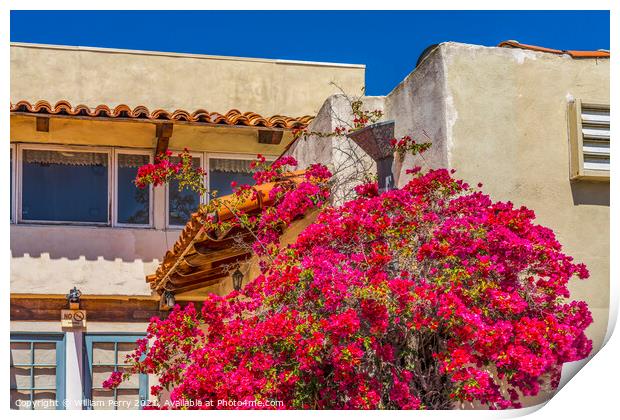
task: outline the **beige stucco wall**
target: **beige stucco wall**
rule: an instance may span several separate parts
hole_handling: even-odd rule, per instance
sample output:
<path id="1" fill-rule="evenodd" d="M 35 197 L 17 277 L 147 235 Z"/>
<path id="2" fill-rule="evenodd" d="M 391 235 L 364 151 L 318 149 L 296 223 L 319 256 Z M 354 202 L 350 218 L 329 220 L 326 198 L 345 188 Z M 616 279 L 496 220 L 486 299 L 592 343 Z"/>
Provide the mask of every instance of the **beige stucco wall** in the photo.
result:
<path id="1" fill-rule="evenodd" d="M 588 302 L 595 322 L 587 331 L 597 350 L 602 344 L 607 328 L 609 301 L 609 182 L 570 182 L 569 174 L 568 102 L 575 98 L 596 103 L 609 103 L 609 59 L 573 59 L 568 56 L 514 49 L 481 46 L 448 42 L 441 44 L 424 59 L 421 64 L 386 97 L 386 119 L 395 119 L 395 136 L 410 135 L 419 140 L 432 142 L 432 147 L 423 159 L 407 157 L 400 171 L 398 185 L 402 186 L 408 179 L 403 170 L 417 163 L 423 167 L 447 167 L 457 169 L 456 176 L 474 185 L 482 181 L 484 192 L 489 193 L 494 200 L 511 201 L 518 206 L 524 205 L 535 211 L 538 223 L 553 229 L 567 254 L 588 266 L 592 277 L 586 281 L 573 280 L 570 285 L 571 298 Z"/>
<path id="2" fill-rule="evenodd" d="M 82 103 L 91 107 L 101 104 L 112 106 L 126 104 L 132 107 L 144 105 L 152 110 L 160 108 L 166 110 L 185 109 L 191 111 L 202 108 L 212 112 L 226 112 L 231 109 L 255 112 L 265 116 L 278 115 L 299 116 L 316 114 L 326 97 L 339 91 L 331 82 L 348 91 L 359 92 L 364 83 L 365 67 L 361 65 L 301 62 L 278 60 L 256 59 L 79 47 L 64 47 L 30 44 L 11 44 L 11 101 L 26 100 L 33 102 L 43 99 L 53 103 L 64 98 L 75 105 Z"/>
<path id="3" fill-rule="evenodd" d="M 553 229 L 567 253 L 588 266 L 592 277 L 586 281 L 574 280 L 570 286 L 572 299 L 587 300 L 594 317 L 594 324 L 586 331 L 597 349 L 601 347 L 607 328 L 609 301 L 609 182 L 571 182 L 569 178 L 568 103 L 573 97 L 589 102 L 609 104 L 609 59 L 573 59 L 567 56 L 503 48 L 495 48 L 449 43 L 441 46 L 445 72 L 445 98 L 449 165 L 457 170 L 457 175 L 472 183 L 483 182 L 485 191 L 497 200 L 510 200 L 519 206 L 524 205 L 535 211 L 538 223 Z"/>

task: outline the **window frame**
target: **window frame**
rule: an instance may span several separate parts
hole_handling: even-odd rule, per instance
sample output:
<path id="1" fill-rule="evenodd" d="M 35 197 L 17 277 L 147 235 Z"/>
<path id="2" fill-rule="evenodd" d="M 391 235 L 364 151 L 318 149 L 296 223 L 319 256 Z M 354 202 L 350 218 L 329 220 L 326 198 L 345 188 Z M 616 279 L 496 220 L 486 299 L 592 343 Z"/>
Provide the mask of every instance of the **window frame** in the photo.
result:
<path id="1" fill-rule="evenodd" d="M 170 224 L 170 217 L 169 213 L 170 207 L 169 203 L 170 197 L 170 185 L 166 183 L 165 190 L 165 223 L 166 229 L 175 230 L 182 230 L 186 225 L 174 225 Z M 190 155 L 194 158 L 199 158 L 200 160 L 199 166 L 205 170 L 205 152 L 195 152 L 189 151 Z M 199 199 L 199 205 L 207 204 L 208 200 L 208 192 L 207 194 L 201 195 Z M 172 152 L 172 156 L 175 156 L 183 152 L 182 150 L 169 150 Z M 203 178 L 204 182 L 208 183 L 206 174 Z M 208 169 L 206 172 L 208 173 Z"/>
<path id="2" fill-rule="evenodd" d="M 85 350 L 83 353 L 84 360 L 83 365 L 85 367 L 83 375 L 83 399 L 85 403 L 83 407 L 84 410 L 94 410 L 92 406 L 92 390 L 93 386 L 92 382 L 93 368 L 93 343 L 99 343 L 103 342 L 108 343 L 133 343 L 146 337 L 144 334 L 138 333 L 116 334 L 118 333 L 93 333 L 95 334 L 84 333 L 84 344 Z M 139 374 L 139 386 L 140 410 L 149 400 L 149 387 L 148 374 Z M 118 351 L 115 345 L 115 360 L 118 356 Z M 116 360 L 115 367 L 118 366 L 118 360 Z M 117 411 L 116 406 L 113 411 Z"/>
<path id="3" fill-rule="evenodd" d="M 31 385 L 34 385 L 34 368 L 37 366 L 46 366 L 48 365 L 34 363 L 34 353 L 33 351 L 35 343 L 46 343 L 51 342 L 56 343 L 56 386 L 55 390 L 56 394 L 56 410 L 65 410 L 63 403 L 66 396 L 66 337 L 64 333 L 43 333 L 21 332 L 10 332 L 10 342 L 23 342 L 31 344 L 31 364 L 10 364 L 14 367 L 24 367 L 29 366 L 31 369 Z M 33 391 L 37 390 L 35 387 L 29 388 L 31 394 L 30 401 L 33 401 Z M 32 404 L 30 410 L 34 410 L 34 404 Z M 17 387 L 9 389 L 20 390 Z"/>
<path id="4" fill-rule="evenodd" d="M 111 204 L 112 187 L 113 179 L 111 167 L 115 166 L 113 148 L 111 147 L 99 147 L 75 145 L 68 146 L 40 144 L 20 144 L 18 148 L 18 167 L 19 183 L 16 220 L 18 224 L 39 225 L 51 225 L 94 226 L 111 226 L 112 211 Z M 72 152 L 106 153 L 108 157 L 108 167 L 107 216 L 107 222 L 90 222 L 68 221 L 29 220 L 24 220 L 22 216 L 23 180 L 23 154 L 24 150 L 42 150 Z"/>
<path id="5" fill-rule="evenodd" d="M 154 154 L 152 150 L 146 149 L 118 148 L 116 146 L 113 151 L 114 158 L 113 183 L 113 193 L 111 194 L 112 222 L 112 227 L 129 228 L 137 228 L 144 229 L 153 228 L 154 196 L 153 185 L 148 185 L 149 193 L 149 220 L 148 224 L 131 224 L 118 222 L 118 195 L 119 191 L 118 184 L 118 177 L 119 163 L 118 154 L 149 155 L 149 163 L 153 164 L 154 158 Z"/>
<path id="6" fill-rule="evenodd" d="M 582 109 L 584 108 L 605 111 L 610 111 L 610 105 L 595 102 L 583 101 L 580 99 L 576 99 L 569 104 L 569 113 L 568 117 L 569 125 L 569 170 L 570 180 L 605 181 L 609 182 L 610 178 L 610 170 L 601 170 L 585 169 L 584 164 L 584 159 L 583 142 L 584 144 L 582 121 Z"/>
<path id="7" fill-rule="evenodd" d="M 154 162 L 154 152 L 150 149 L 107 146 L 67 145 L 36 143 L 25 143 L 13 142 L 10 147 L 13 160 L 11 167 L 13 178 L 12 182 L 13 190 L 12 196 L 13 202 L 11 209 L 11 223 L 22 225 L 84 226 L 144 229 L 154 229 L 154 190 L 152 185 L 149 186 L 149 224 L 127 224 L 118 222 L 118 154 L 127 154 L 148 155 L 150 164 Z M 107 222 L 52 221 L 46 220 L 30 220 L 22 218 L 23 178 L 23 150 L 42 150 L 76 152 L 107 153 L 108 159 L 108 180 L 107 203 L 108 213 Z"/>

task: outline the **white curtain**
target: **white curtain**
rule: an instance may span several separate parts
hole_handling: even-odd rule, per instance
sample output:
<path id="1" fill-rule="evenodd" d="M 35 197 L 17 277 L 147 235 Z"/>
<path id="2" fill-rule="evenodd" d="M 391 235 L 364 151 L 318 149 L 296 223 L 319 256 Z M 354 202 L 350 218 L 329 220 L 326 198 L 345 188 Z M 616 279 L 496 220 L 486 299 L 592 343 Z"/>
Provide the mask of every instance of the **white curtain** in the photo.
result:
<path id="1" fill-rule="evenodd" d="M 144 165 L 149 163 L 149 155 L 127 154 L 118 154 L 118 163 L 119 167 L 124 168 L 138 168 Z"/>
<path id="2" fill-rule="evenodd" d="M 230 159 L 219 159 L 213 158 L 209 160 L 209 171 L 230 172 L 236 173 L 251 174 L 256 171 L 250 167 L 252 160 Z"/>
<path id="3" fill-rule="evenodd" d="M 24 150 L 23 155 L 23 159 L 25 163 L 56 164 L 63 165 L 96 166 L 108 166 L 108 157 L 107 153 L 84 152 L 40 150 Z"/>

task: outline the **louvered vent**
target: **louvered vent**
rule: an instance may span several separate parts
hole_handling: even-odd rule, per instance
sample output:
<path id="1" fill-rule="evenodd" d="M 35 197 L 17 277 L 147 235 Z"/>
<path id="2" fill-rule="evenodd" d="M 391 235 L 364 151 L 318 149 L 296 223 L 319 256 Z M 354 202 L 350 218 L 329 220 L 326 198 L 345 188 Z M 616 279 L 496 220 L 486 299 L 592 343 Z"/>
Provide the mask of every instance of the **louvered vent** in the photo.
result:
<path id="1" fill-rule="evenodd" d="M 610 113 L 609 108 L 605 109 L 600 107 L 589 107 L 584 104 L 581 108 L 581 120 L 583 148 L 583 166 L 584 170 L 601 171 L 610 171 Z"/>

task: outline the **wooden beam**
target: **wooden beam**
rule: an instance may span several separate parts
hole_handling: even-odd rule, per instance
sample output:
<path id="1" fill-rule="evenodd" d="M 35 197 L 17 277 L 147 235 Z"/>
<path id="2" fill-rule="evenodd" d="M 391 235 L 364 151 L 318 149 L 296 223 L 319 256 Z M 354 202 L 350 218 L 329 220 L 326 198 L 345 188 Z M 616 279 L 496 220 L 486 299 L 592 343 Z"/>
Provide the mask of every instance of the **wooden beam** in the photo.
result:
<path id="1" fill-rule="evenodd" d="M 36 117 L 36 131 L 41 132 L 49 132 L 49 122 L 50 118 L 46 117 Z"/>
<path id="2" fill-rule="evenodd" d="M 156 125 L 156 134 L 157 142 L 155 154 L 157 156 L 163 153 L 168 149 L 169 141 L 173 131 L 173 123 L 162 123 Z"/>
<path id="3" fill-rule="evenodd" d="M 241 255 L 249 254 L 249 249 L 247 248 L 237 247 L 236 249 L 232 249 L 215 251 L 206 255 L 198 253 L 184 256 L 184 262 L 187 266 L 192 268 L 207 267 L 213 267 L 217 262 Z"/>
<path id="4" fill-rule="evenodd" d="M 265 130 L 258 130 L 258 142 L 262 144 L 280 144 L 283 137 L 283 131 Z"/>
<path id="5" fill-rule="evenodd" d="M 201 289 L 205 287 L 212 286 L 221 282 L 223 278 L 217 278 L 217 279 L 206 282 L 191 284 L 175 289 L 175 294 L 178 294 L 185 293 L 199 289 Z M 201 301 L 204 301 L 205 297 L 201 297 Z M 178 297 L 181 298 L 183 297 Z"/>
<path id="6" fill-rule="evenodd" d="M 162 318 L 167 316 L 168 312 L 159 310 L 159 301 L 155 299 L 95 299 L 81 298 L 81 308 L 87 311 L 88 321 L 105 322 L 148 322 L 153 316 Z M 31 298 L 26 299 L 10 297 L 10 319 L 14 321 L 57 321 L 60 325 L 60 311 L 66 308 L 67 304 L 66 298 L 54 298 L 44 297 L 35 299 Z M 198 308 L 202 307 L 201 302 L 195 302 Z M 184 304 L 189 302 L 178 302 Z"/>

